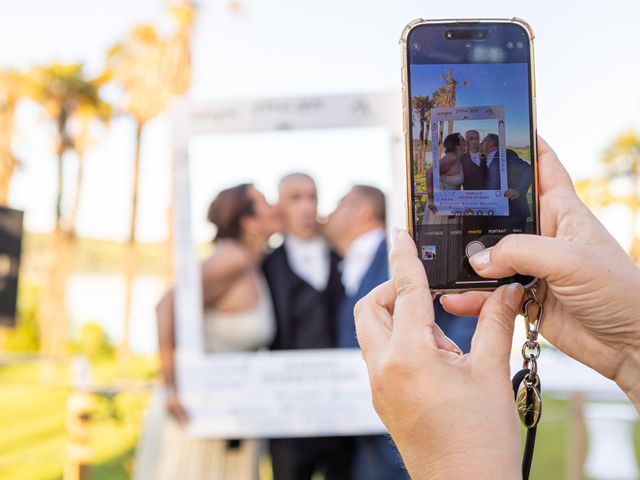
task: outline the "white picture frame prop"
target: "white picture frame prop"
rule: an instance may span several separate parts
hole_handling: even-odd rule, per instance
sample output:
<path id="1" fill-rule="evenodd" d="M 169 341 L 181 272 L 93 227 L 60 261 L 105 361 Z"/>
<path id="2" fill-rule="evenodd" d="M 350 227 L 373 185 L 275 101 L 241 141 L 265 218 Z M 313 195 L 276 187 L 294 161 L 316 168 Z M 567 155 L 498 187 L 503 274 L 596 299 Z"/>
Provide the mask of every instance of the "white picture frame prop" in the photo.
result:
<path id="1" fill-rule="evenodd" d="M 508 188 L 505 134 L 505 126 L 504 109 L 502 105 L 491 105 L 489 106 L 475 106 L 444 108 L 432 108 L 430 119 L 430 128 L 432 144 L 433 189 L 434 203 L 439 215 L 488 215 L 505 216 L 509 215 L 509 207 L 508 200 L 503 194 Z M 499 139 L 498 155 L 501 190 L 443 190 L 440 185 L 439 126 L 439 122 L 461 121 L 466 120 L 495 120 Z"/>
<path id="2" fill-rule="evenodd" d="M 386 127 L 391 135 L 390 167 L 394 188 L 387 200 L 389 227 L 404 226 L 405 212 L 404 200 L 405 178 L 400 95 L 396 93 L 188 103 L 177 105 L 173 110 L 174 234 L 176 344 L 175 356 L 178 388 L 190 418 L 189 434 L 206 438 L 263 438 L 374 434 L 386 431 L 372 408 L 366 370 L 358 349 L 237 353 L 206 353 L 204 349 L 201 273 L 191 229 L 189 163 L 189 141 L 193 136 L 300 129 L 322 129 L 375 126 Z"/>

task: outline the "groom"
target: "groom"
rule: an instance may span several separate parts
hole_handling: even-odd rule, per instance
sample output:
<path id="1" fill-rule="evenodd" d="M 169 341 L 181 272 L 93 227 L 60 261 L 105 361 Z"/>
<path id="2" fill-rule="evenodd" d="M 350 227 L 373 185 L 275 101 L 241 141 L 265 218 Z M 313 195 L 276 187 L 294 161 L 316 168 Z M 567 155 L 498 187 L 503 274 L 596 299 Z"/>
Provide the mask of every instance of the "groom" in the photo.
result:
<path id="1" fill-rule="evenodd" d="M 341 265 L 341 278 L 344 289 L 344 296 L 337 315 L 337 347 L 342 348 L 358 348 L 353 313 L 355 303 L 375 287 L 389 279 L 388 262 L 388 251 L 385 230 L 386 211 L 384 193 L 377 188 L 369 185 L 356 185 L 340 201 L 337 207 L 324 225 L 324 232 L 336 250 L 343 258 Z M 409 478 L 398 452 L 389 437 L 384 435 L 354 437 L 355 448 L 352 480 L 408 480 Z M 450 338 L 465 352 L 469 351 L 471 338 L 475 329 L 476 319 L 455 317 L 443 310 L 439 301 L 435 301 L 436 321 L 446 335 Z"/>
<path id="2" fill-rule="evenodd" d="M 461 162 L 464 175 L 463 190 L 483 190 L 487 188 L 484 186 L 487 168 L 487 158 L 480 150 L 480 133 L 476 130 L 469 130 L 465 133 L 465 137 L 467 148 L 467 152 L 461 158 Z"/>

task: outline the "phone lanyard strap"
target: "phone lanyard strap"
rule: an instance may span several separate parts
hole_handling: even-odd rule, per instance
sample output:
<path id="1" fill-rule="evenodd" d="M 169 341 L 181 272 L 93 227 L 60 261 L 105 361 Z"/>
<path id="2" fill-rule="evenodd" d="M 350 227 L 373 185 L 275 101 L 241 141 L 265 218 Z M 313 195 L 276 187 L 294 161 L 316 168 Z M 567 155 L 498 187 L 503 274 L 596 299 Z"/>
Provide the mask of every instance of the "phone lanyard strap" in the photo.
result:
<path id="1" fill-rule="evenodd" d="M 542 411 L 541 384 L 537 368 L 537 360 L 540 354 L 540 346 L 538 342 L 538 336 L 542 317 L 544 310 L 543 303 L 537 298 L 535 289 L 531 288 L 528 293 L 528 297 L 523 306 L 523 314 L 527 338 L 521 350 L 523 358 L 523 368 L 514 375 L 512 382 L 516 404 L 520 419 L 527 431 L 523 455 L 522 470 L 522 476 L 523 480 L 529 479 L 536 437 L 537 427 Z M 534 305 L 538 307 L 535 316 L 535 321 L 531 322 L 531 315 L 530 308 Z"/>

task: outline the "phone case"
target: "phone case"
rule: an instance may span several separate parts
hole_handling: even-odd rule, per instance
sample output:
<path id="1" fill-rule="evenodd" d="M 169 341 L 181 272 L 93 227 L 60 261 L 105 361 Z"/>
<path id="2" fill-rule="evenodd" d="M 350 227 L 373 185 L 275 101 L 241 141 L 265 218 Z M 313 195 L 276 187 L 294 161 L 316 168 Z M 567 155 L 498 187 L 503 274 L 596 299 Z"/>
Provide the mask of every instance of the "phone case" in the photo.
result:
<path id="1" fill-rule="evenodd" d="M 532 96 L 531 100 L 532 112 L 532 128 L 537 139 L 536 89 L 535 76 L 534 49 L 534 33 L 532 28 L 525 20 L 515 17 L 510 19 L 497 19 L 493 18 L 477 19 L 439 19 L 427 20 L 419 18 L 408 23 L 404 28 L 400 39 L 401 55 L 402 101 L 403 130 L 405 142 L 406 168 L 406 216 L 407 230 L 412 237 L 414 236 L 412 217 L 411 213 L 412 209 L 411 186 L 412 177 L 409 126 L 410 103 L 408 87 L 408 61 L 407 42 L 410 32 L 417 26 L 428 24 L 454 24 L 463 25 L 469 23 L 475 24 L 480 23 L 504 23 L 517 24 L 523 27 L 528 35 L 530 50 L 531 75 L 530 79 Z M 533 161 L 535 189 L 536 194 L 534 199 L 537 213 L 535 227 L 536 234 L 540 235 L 539 183 L 538 178 L 538 163 Z M 482 291 L 493 290 L 497 287 L 474 287 L 470 288 L 432 290 L 433 293 L 458 293 L 471 290 Z M 533 158 L 537 158 L 537 140 L 532 144 Z M 524 288 L 530 288 L 539 280 L 535 278 Z"/>

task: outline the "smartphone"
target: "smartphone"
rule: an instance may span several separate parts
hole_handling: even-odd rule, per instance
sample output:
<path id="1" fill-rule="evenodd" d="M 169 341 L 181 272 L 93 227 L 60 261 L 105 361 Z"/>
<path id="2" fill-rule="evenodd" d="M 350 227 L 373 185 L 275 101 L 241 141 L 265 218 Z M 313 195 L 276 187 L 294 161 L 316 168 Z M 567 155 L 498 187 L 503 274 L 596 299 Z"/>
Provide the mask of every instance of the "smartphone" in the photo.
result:
<path id="1" fill-rule="evenodd" d="M 469 263 L 469 256 L 494 245 L 507 234 L 539 234 L 539 215 L 536 134 L 535 81 L 533 57 L 533 32 L 527 23 L 518 19 L 428 20 L 418 19 L 406 26 L 401 38 L 404 130 L 407 156 L 407 223 L 434 292 L 454 292 L 472 290 L 492 290 L 505 283 L 518 282 L 529 288 L 535 283 L 535 278 L 521 275 L 499 279 L 489 279 L 478 276 Z"/>

